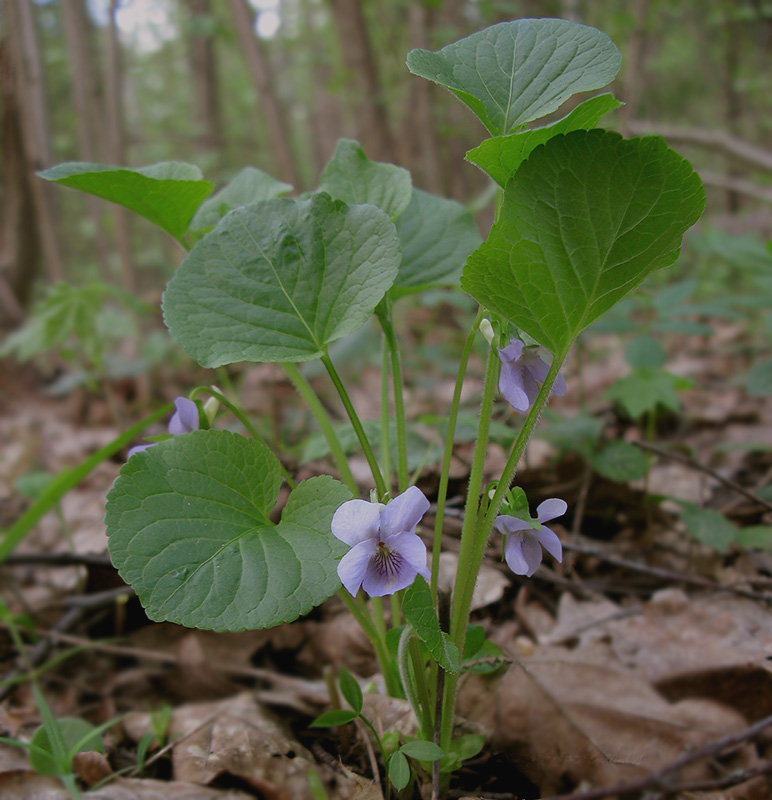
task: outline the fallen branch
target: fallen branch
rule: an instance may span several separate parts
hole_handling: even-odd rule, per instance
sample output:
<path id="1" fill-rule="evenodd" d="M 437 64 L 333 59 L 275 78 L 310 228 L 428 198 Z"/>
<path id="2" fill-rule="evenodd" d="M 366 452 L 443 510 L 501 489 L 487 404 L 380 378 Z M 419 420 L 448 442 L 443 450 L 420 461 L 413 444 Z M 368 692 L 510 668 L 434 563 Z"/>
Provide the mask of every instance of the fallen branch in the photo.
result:
<path id="1" fill-rule="evenodd" d="M 766 762 L 755 767 L 739 771 L 711 782 L 677 784 L 671 779 L 678 771 L 697 761 L 716 756 L 729 748 L 752 739 L 772 725 L 772 714 L 741 731 L 710 742 L 700 748 L 685 754 L 669 764 L 641 778 L 612 786 L 598 788 L 586 791 L 556 796 L 550 800 L 597 800 L 612 796 L 620 796 L 630 793 L 638 793 L 649 790 L 657 790 L 663 793 L 672 794 L 684 791 L 692 791 L 706 786 L 720 788 L 739 784 L 757 775 L 772 771 L 772 763 Z"/>

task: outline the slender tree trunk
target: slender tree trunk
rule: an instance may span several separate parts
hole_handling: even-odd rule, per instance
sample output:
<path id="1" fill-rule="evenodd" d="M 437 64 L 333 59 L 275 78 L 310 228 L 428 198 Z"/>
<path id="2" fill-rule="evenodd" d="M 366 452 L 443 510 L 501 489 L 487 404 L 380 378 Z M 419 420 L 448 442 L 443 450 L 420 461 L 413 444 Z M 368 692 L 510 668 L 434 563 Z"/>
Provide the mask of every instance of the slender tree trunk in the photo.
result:
<path id="1" fill-rule="evenodd" d="M 98 71 L 94 57 L 87 13 L 82 0 L 60 0 L 71 73 L 71 83 L 73 102 L 76 111 L 79 154 L 82 161 L 97 162 L 102 159 L 98 145 L 102 114 L 99 107 L 97 81 Z M 94 226 L 96 250 L 103 278 L 107 279 L 110 273 L 108 249 L 102 223 L 102 201 L 91 195 L 86 195 L 88 212 Z"/>
<path id="2" fill-rule="evenodd" d="M 261 109 L 268 125 L 271 148 L 276 159 L 281 179 L 298 186 L 299 182 L 295 159 L 292 150 L 290 133 L 283 108 L 275 91 L 269 60 L 254 30 L 254 16 L 245 0 L 229 0 L 230 7 L 237 33 L 250 75 L 257 90 L 262 105 Z"/>
<path id="3" fill-rule="evenodd" d="M 118 0 L 111 0 L 109 18 L 106 34 L 107 38 L 105 50 L 105 80 L 106 138 L 106 162 L 120 166 L 125 164 L 125 145 L 122 91 L 122 62 L 120 44 L 115 16 L 118 9 Z M 121 272 L 121 285 L 127 292 L 136 293 L 137 283 L 130 243 L 130 224 L 127 209 L 111 203 L 110 209 L 113 218 Z"/>
<path id="4" fill-rule="evenodd" d="M 25 163 L 21 114 L 9 62 L 8 43 L 6 39 L 0 45 L 0 118 L 2 125 L 0 144 L 2 160 L 2 200 L 0 222 L 0 329 L 22 322 L 24 310 L 30 300 L 32 287 L 38 272 L 40 255 L 32 194 Z"/>
<path id="5" fill-rule="evenodd" d="M 723 71 L 721 75 L 724 104 L 725 127 L 730 134 L 738 136 L 742 128 L 741 116 L 742 112 L 741 94 L 737 89 L 737 77 L 739 73 L 742 43 L 742 22 L 731 18 L 732 10 L 730 6 L 724 13 L 730 17 L 724 20 L 721 30 L 723 38 Z M 730 189 L 725 194 L 725 208 L 730 213 L 737 213 L 741 207 L 740 194 Z M 727 163 L 725 174 L 729 182 L 736 179 L 739 175 L 731 163 Z"/>
<path id="6" fill-rule="evenodd" d="M 212 18 L 211 0 L 190 0 L 189 8 L 191 17 L 189 45 L 189 54 L 193 84 L 194 111 L 197 125 L 197 145 L 199 150 L 205 153 L 221 150 L 223 143 L 221 129 L 221 119 L 214 42 L 210 22 Z"/>
<path id="7" fill-rule="evenodd" d="M 344 118 L 344 110 L 339 93 L 333 93 L 328 90 L 333 71 L 326 49 L 320 46 L 320 30 L 313 24 L 315 17 L 309 0 L 301 0 L 300 10 L 301 30 L 301 46 L 306 54 L 308 72 L 306 78 L 310 91 L 305 98 L 310 108 L 310 135 L 309 146 L 316 174 L 320 173 L 334 152 L 337 140 L 342 134 L 341 122 Z"/>
<path id="8" fill-rule="evenodd" d="M 438 139 L 433 114 L 434 84 L 426 80 L 414 77 L 410 84 L 410 93 L 406 118 L 403 124 L 404 133 L 400 140 L 410 145 L 411 151 L 408 157 L 401 160 L 409 165 L 419 181 L 426 189 L 437 194 L 442 194 L 442 172 L 438 149 Z M 411 35 L 411 48 L 429 49 L 428 30 L 429 9 L 423 0 L 409 4 L 408 19 Z"/>
<path id="9" fill-rule="evenodd" d="M 350 73 L 349 80 L 354 89 L 352 95 L 358 127 L 358 139 L 369 157 L 376 160 L 394 161 L 395 157 L 394 141 L 391 133 L 387 108 L 370 39 L 363 14 L 361 0 L 329 0 L 344 62 Z"/>
<path id="10" fill-rule="evenodd" d="M 648 22 L 649 0 L 633 0 L 632 9 L 635 22 L 635 26 L 630 43 L 630 51 L 625 66 L 625 75 L 623 87 L 623 99 L 625 104 L 620 111 L 620 126 L 623 133 L 628 134 L 628 124 L 639 116 L 640 108 L 640 100 L 646 77 L 646 61 L 648 38 Z"/>
<path id="11" fill-rule="evenodd" d="M 23 2 L 6 2 L 3 7 L 7 21 L 9 54 L 9 64 L 14 81 L 14 92 L 18 104 L 23 146 L 23 161 L 31 192 L 34 209 L 34 218 L 41 244 L 47 276 L 52 281 L 61 281 L 64 276 L 60 242 L 56 226 L 56 207 L 51 185 L 35 176 L 36 172 L 51 165 L 51 153 L 47 110 L 38 40 L 33 13 L 34 4 Z M 31 224 L 29 218 L 24 224 Z"/>

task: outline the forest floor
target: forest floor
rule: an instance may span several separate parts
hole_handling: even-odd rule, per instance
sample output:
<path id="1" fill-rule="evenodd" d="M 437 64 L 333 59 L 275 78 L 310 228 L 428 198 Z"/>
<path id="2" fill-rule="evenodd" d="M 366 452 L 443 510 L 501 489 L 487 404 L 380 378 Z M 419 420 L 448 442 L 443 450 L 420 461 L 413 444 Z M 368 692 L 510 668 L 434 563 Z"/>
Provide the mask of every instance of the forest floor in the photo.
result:
<path id="1" fill-rule="evenodd" d="M 769 798 L 772 767 L 772 553 L 722 540 L 709 547 L 686 531 L 679 501 L 722 512 L 737 530 L 772 523 L 772 496 L 764 491 L 772 476 L 772 400 L 749 396 L 736 380 L 748 368 L 745 327 L 718 322 L 711 337 L 670 338 L 667 371 L 693 380 L 693 388 L 679 393 L 682 409 L 658 414 L 648 479 L 624 483 L 600 477 L 582 458 L 538 437 L 517 477 L 533 506 L 550 496 L 566 499 L 570 511 L 553 526 L 565 545 L 562 565 L 548 559 L 530 580 L 515 576 L 501 562 L 500 541 L 492 540 L 474 601 L 474 619 L 504 654 L 493 673 L 463 678 L 458 711 L 463 729 L 486 734 L 486 746 L 455 774 L 446 797 L 505 798 L 692 795 L 739 798 Z M 337 597 L 295 623 L 268 630 L 219 634 L 150 621 L 110 564 L 103 522 L 105 496 L 122 463 L 118 459 L 102 463 L 43 520 L 0 570 L 0 595 L 23 629 L 26 657 L 22 659 L 5 624 L 0 633 L 0 736 L 27 741 L 42 721 L 29 671 L 35 666 L 38 683 L 55 717 L 81 717 L 97 725 L 116 720 L 102 735 L 105 753 L 80 753 L 72 764 L 82 790 L 114 777 L 86 795 L 100 800 L 228 798 L 371 800 L 383 796 L 372 771 L 373 749 L 362 726 L 310 730 L 312 719 L 330 707 L 327 678 L 343 664 L 366 686 L 365 713 L 377 728 L 409 734 L 414 724 L 406 703 L 379 695 L 375 661 L 366 639 Z M 35 469 L 59 473 L 118 435 L 103 403 L 75 394 L 60 399 L 47 396 L 36 373 L 9 365 L 0 390 L 6 408 L 0 421 L 0 527 L 10 524 L 29 503 L 13 489 L 17 480 Z M 568 418 L 577 413 L 577 395 L 610 435 L 634 442 L 646 436 L 605 397 L 605 390 L 628 371 L 618 339 L 596 337 L 583 356 L 581 392 L 576 368 L 569 365 L 569 393 L 551 403 L 553 411 Z M 0 798 L 52 800 L 69 797 L 57 778 L 32 772 L 25 750 L 0 742 Z M 287 396 L 288 386 L 276 370 L 257 367 L 241 376 L 254 398 Z M 445 532 L 443 570 L 452 576 L 461 520 L 451 514 Z M 463 494 L 472 442 L 457 449 L 451 493 Z M 445 408 L 446 386 L 423 398 L 409 397 L 409 409 L 425 402 Z M 492 444 L 488 460 L 489 478 L 501 467 L 504 449 Z M 365 404 L 373 392 L 366 371 L 354 403 Z M 432 500 L 437 476 L 429 471 L 418 484 Z M 428 780 L 401 797 L 430 797 Z M 433 518 L 429 512 L 419 532 L 429 542 Z M 303 468 L 303 476 L 329 468 L 315 461 Z"/>

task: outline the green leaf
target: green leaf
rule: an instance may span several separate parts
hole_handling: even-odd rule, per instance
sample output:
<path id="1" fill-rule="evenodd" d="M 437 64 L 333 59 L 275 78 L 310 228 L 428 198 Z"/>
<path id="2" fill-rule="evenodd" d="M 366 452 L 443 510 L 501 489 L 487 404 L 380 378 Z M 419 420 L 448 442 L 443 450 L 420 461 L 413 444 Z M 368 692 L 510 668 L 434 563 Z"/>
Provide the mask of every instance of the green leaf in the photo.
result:
<path id="1" fill-rule="evenodd" d="M 605 393 L 608 398 L 619 402 L 633 419 L 637 419 L 645 413 L 653 413 L 660 405 L 674 412 L 679 411 L 681 406 L 676 390 L 689 388 L 692 384 L 690 379 L 654 369 L 641 368 L 634 371 L 629 375 L 616 381 Z"/>
<path id="2" fill-rule="evenodd" d="M 388 772 L 389 778 L 395 790 L 400 791 L 406 787 L 410 779 L 410 769 L 406 756 L 400 751 L 395 751 L 389 759 L 388 766 Z"/>
<path id="3" fill-rule="evenodd" d="M 256 168 L 247 167 L 242 170 L 224 187 L 200 206 L 189 226 L 191 231 L 204 232 L 214 227 L 222 217 L 232 209 L 242 207 L 252 203 L 274 199 L 291 191 L 293 187 Z"/>
<path id="4" fill-rule="evenodd" d="M 661 343 L 652 337 L 645 335 L 641 335 L 628 342 L 625 349 L 625 356 L 629 365 L 634 368 L 643 368 L 658 369 L 663 366 L 667 358 L 665 350 Z"/>
<path id="5" fill-rule="evenodd" d="M 432 601 L 431 592 L 425 580 L 419 576 L 405 592 L 402 603 L 402 608 L 405 618 L 412 626 L 417 634 L 425 644 L 433 657 L 447 672 L 454 673 L 458 672 L 459 666 L 459 656 L 457 648 L 450 640 L 447 634 L 441 630 L 440 624 Z"/>
<path id="6" fill-rule="evenodd" d="M 403 745 L 399 750 L 406 756 L 422 761 L 436 761 L 442 758 L 445 754 L 442 748 L 432 742 L 423 740 L 414 740 Z"/>
<path id="7" fill-rule="evenodd" d="M 735 541 L 736 529 L 724 515 L 714 510 L 701 508 L 691 503 L 679 501 L 682 508 L 682 520 L 688 533 L 696 540 L 720 553 L 725 553 L 730 545 Z"/>
<path id="8" fill-rule="evenodd" d="M 277 526 L 269 519 L 281 482 L 279 462 L 264 444 L 226 431 L 210 430 L 176 436 L 132 457 L 124 464 L 107 500 L 106 525 L 112 559 L 125 581 L 134 587 L 150 618 L 213 630 L 238 630 L 264 628 L 292 620 L 324 601 L 341 586 L 336 574 L 337 559 L 346 549 L 331 535 L 330 524 L 335 510 L 352 495 L 346 488 L 326 475 L 300 483 L 290 496 Z"/>
<path id="9" fill-rule="evenodd" d="M 345 667 L 340 667 L 339 680 L 341 691 L 344 697 L 351 706 L 357 713 L 361 712 L 363 705 L 363 697 L 361 689 L 357 681 Z"/>
<path id="10" fill-rule="evenodd" d="M 678 256 L 683 232 L 699 218 L 704 205 L 704 188 L 691 166 L 658 137 L 625 140 L 618 134 L 596 129 L 554 137 L 534 151 L 506 187 L 501 213 L 487 241 L 468 258 L 460 285 L 480 303 L 504 317 L 556 354 L 564 354 L 578 333 L 643 281 L 650 271 L 671 264 Z"/>
<path id="11" fill-rule="evenodd" d="M 643 478 L 649 469 L 646 454 L 639 448 L 625 441 L 613 441 L 596 453 L 592 454 L 590 461 L 592 466 L 598 474 L 610 480 L 618 482 L 625 482 L 637 480 Z"/>
<path id="12" fill-rule="evenodd" d="M 201 171 L 195 166 L 180 162 L 165 162 L 145 167 L 134 169 L 82 162 L 67 162 L 38 173 L 39 177 L 77 189 L 123 206 L 145 217 L 181 242 L 196 209 L 212 193 L 213 183 L 202 180 Z"/>
<path id="13" fill-rule="evenodd" d="M 735 532 L 735 543 L 741 547 L 751 549 L 761 549 L 768 550 L 772 549 L 772 526 L 758 525 L 744 528 Z"/>
<path id="14" fill-rule="evenodd" d="M 213 367 L 241 361 L 307 361 L 321 356 L 325 345 L 362 327 L 395 279 L 400 257 L 397 233 L 385 213 L 371 205 L 348 206 L 321 193 L 304 200 L 276 199 L 232 211 L 216 228 L 197 243 L 173 277 L 165 293 L 163 303 L 166 322 L 179 345 L 204 366 Z"/>
<path id="15" fill-rule="evenodd" d="M 772 360 L 766 360 L 756 363 L 744 377 L 743 383 L 749 395 L 757 397 L 772 395 Z"/>
<path id="16" fill-rule="evenodd" d="M 605 34 L 594 28 L 559 19 L 522 19 L 495 25 L 448 45 L 437 52 L 414 50 L 408 54 L 407 65 L 411 72 L 446 87 L 471 108 L 492 135 L 506 134 L 517 127 L 553 112 L 573 94 L 600 88 L 610 83 L 619 71 L 621 58 L 615 46 Z"/>
<path id="17" fill-rule="evenodd" d="M 457 285 L 465 259 L 479 246 L 482 240 L 476 223 L 472 215 L 460 203 L 433 195 L 413 188 L 411 200 L 406 210 L 395 223 L 402 251 L 402 260 L 397 277 L 390 293 L 393 298 L 439 285 Z"/>
<path id="18" fill-rule="evenodd" d="M 95 727 L 83 719 L 70 717 L 62 717 L 56 721 L 66 751 L 80 744 L 75 752 L 93 751 L 104 753 L 104 747 Z M 48 729 L 42 724 L 35 732 L 30 741 L 31 747 L 29 754 L 30 764 L 34 770 L 40 774 L 58 776 L 65 774 L 64 769 L 65 765 L 57 759 Z"/>
<path id="19" fill-rule="evenodd" d="M 92 363 L 100 363 L 103 340 L 97 336 L 99 318 L 106 302 L 112 293 L 110 287 L 100 283 L 90 283 L 83 286 L 74 286 L 64 282 L 52 286 L 45 297 L 37 303 L 31 315 L 22 327 L 12 333 L 0 346 L 0 356 L 12 354 L 22 362 L 54 348 L 61 348 L 71 343 L 69 339 L 74 339 Z"/>
<path id="20" fill-rule="evenodd" d="M 393 165 L 369 160 L 358 143 L 351 140 L 341 139 L 332 158 L 326 166 L 322 174 L 319 188 L 334 198 L 343 201 L 349 205 L 368 203 L 376 206 L 386 212 L 392 221 L 396 219 L 404 212 L 411 200 L 412 183 L 410 173 L 403 168 Z"/>
<path id="21" fill-rule="evenodd" d="M 333 727 L 349 723 L 359 716 L 357 712 L 346 709 L 336 709 L 324 713 L 311 722 L 309 727 L 313 728 L 318 727 Z"/>
<path id="22" fill-rule="evenodd" d="M 577 130 L 589 130 L 595 127 L 601 118 L 610 111 L 623 105 L 612 94 L 608 93 L 591 98 L 582 103 L 561 120 L 549 125 L 503 136 L 493 137 L 483 141 L 479 146 L 467 152 L 466 159 L 481 168 L 503 188 L 514 175 L 521 164 L 537 146 L 544 143 L 554 136 Z"/>

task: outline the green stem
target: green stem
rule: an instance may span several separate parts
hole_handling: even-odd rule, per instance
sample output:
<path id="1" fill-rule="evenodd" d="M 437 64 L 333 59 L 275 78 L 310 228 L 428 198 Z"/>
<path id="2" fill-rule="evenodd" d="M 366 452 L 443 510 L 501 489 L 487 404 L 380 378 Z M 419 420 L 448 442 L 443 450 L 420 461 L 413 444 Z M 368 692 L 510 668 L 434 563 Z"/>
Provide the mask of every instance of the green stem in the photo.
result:
<path id="1" fill-rule="evenodd" d="M 369 465 L 379 498 L 384 498 L 387 488 L 371 446 L 343 383 L 334 366 L 326 350 L 321 359 L 339 395 L 359 441 Z"/>
<path id="2" fill-rule="evenodd" d="M 381 458 L 383 474 L 388 487 L 392 489 L 391 460 L 389 422 L 389 354 L 388 345 L 384 337 L 382 355 L 381 378 Z"/>
<path id="3" fill-rule="evenodd" d="M 490 501 L 484 519 L 480 520 L 475 507 L 475 522 L 466 524 L 470 510 L 468 501 L 459 554 L 459 564 L 464 564 L 464 568 L 457 573 L 451 614 L 450 635 L 459 652 L 463 652 L 473 591 L 490 534 L 507 490 L 512 482 L 518 464 L 547 401 L 568 351 L 554 357 L 547 376 L 537 396 L 515 441 L 493 497 Z M 459 675 L 446 674 L 443 699 L 441 747 L 449 747 L 453 727 L 453 717 Z M 465 536 L 470 529 L 472 533 Z M 488 388 L 486 379 L 486 393 Z"/>
<path id="4" fill-rule="evenodd" d="M 385 681 L 387 690 L 391 697 L 401 697 L 401 689 L 398 677 L 394 673 L 391 665 L 391 661 L 385 641 L 379 634 L 376 624 L 366 609 L 360 607 L 356 601 L 345 588 L 341 588 L 338 593 L 339 598 L 343 601 L 372 643 L 376 657 Z"/>
<path id="5" fill-rule="evenodd" d="M 253 438 L 265 446 L 268 450 L 272 450 L 265 440 L 252 424 L 241 409 L 229 400 L 226 396 L 216 389 L 212 387 L 197 387 L 190 395 L 192 400 L 201 393 L 206 393 L 216 398 L 218 402 L 230 410 L 231 413 L 238 419 Z M 296 487 L 296 483 L 284 465 L 279 460 L 282 476 L 291 490 Z"/>
<path id="6" fill-rule="evenodd" d="M 437 599 L 440 553 L 444 519 L 445 504 L 447 496 L 450 466 L 453 453 L 455 432 L 460 406 L 460 399 L 467 367 L 476 334 L 480 324 L 485 314 L 485 310 L 480 306 L 461 354 L 454 392 L 450 409 L 447 432 L 445 438 L 445 446 L 440 476 L 436 507 L 436 513 L 432 549 L 431 588 L 432 596 L 435 603 Z"/>
<path id="7" fill-rule="evenodd" d="M 403 393 L 403 384 L 401 368 L 399 357 L 399 350 L 394 329 L 390 301 L 386 297 L 375 311 L 384 334 L 391 358 L 395 415 L 396 420 L 398 464 L 397 471 L 399 491 L 404 492 L 409 487 L 409 479 L 407 459 L 407 443 L 406 420 Z"/>
<path id="8" fill-rule="evenodd" d="M 359 489 L 353 476 L 347 459 L 328 414 L 313 389 L 294 363 L 286 362 L 282 365 L 288 377 L 308 406 L 325 438 L 342 479 L 355 496 L 359 496 Z"/>

